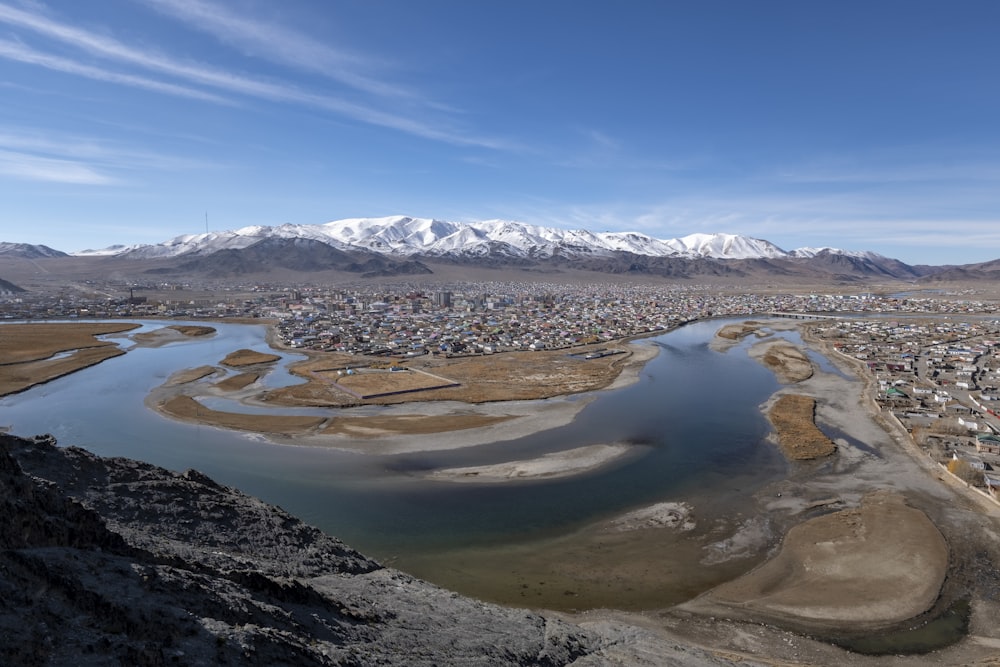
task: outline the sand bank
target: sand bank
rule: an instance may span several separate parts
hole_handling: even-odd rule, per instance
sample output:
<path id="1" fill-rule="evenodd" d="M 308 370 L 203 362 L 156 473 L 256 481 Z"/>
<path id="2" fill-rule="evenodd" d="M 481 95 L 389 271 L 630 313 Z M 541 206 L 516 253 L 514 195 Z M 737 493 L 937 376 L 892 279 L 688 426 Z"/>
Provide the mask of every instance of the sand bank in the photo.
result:
<path id="1" fill-rule="evenodd" d="M 179 371 L 171 375 L 163 385 L 167 387 L 187 384 L 215 374 L 220 371 L 212 366 L 206 365 L 198 367 Z"/>
<path id="2" fill-rule="evenodd" d="M 937 598 L 947 571 L 948 547 L 942 535 L 924 513 L 907 505 L 901 496 L 886 491 L 867 495 L 860 506 L 813 519 L 795 526 L 787 533 L 779 553 L 759 568 L 731 582 L 719 586 L 685 607 L 704 613 L 726 613 L 758 620 L 764 618 L 813 629 L 825 629 L 834 624 L 841 628 L 854 627 L 869 629 L 888 626 L 921 614 L 932 606 Z"/>
<path id="3" fill-rule="evenodd" d="M 279 355 L 267 353 L 262 353 L 247 349 L 241 349 L 228 354 L 220 363 L 226 366 L 237 368 L 260 364 L 266 364 L 275 362 L 281 359 Z"/>
<path id="4" fill-rule="evenodd" d="M 612 532 L 631 531 L 649 529 L 670 528 L 689 531 L 695 528 L 696 524 L 693 515 L 693 508 L 688 503 L 680 502 L 662 502 L 631 511 L 613 519 L 607 523 L 605 529 Z"/>
<path id="5" fill-rule="evenodd" d="M 533 459 L 478 466 L 443 469 L 432 472 L 426 477 L 433 480 L 472 483 L 493 483 L 514 480 L 550 479 L 575 475 L 595 470 L 623 457 L 636 447 L 623 444 L 597 444 L 548 454 L 538 458 Z"/>
<path id="6" fill-rule="evenodd" d="M 289 435 L 306 432 L 317 428 L 325 422 L 325 418 L 284 415 L 261 415 L 225 412 L 213 410 L 202 405 L 190 396 L 177 395 L 157 405 L 165 415 L 188 421 L 196 421 L 203 424 L 233 429 L 257 432 L 266 434 Z"/>
<path id="7" fill-rule="evenodd" d="M 159 347 L 171 343 L 213 334 L 217 331 L 213 327 L 193 325 L 169 325 L 151 331 L 135 334 L 130 337 L 136 344 L 142 347 Z"/>
<path id="8" fill-rule="evenodd" d="M 814 372 L 813 364 L 805 353 L 793 344 L 783 340 L 765 341 L 754 344 L 749 351 L 749 355 L 774 372 L 780 382 L 784 384 L 791 384 L 801 382 L 810 378 Z"/>

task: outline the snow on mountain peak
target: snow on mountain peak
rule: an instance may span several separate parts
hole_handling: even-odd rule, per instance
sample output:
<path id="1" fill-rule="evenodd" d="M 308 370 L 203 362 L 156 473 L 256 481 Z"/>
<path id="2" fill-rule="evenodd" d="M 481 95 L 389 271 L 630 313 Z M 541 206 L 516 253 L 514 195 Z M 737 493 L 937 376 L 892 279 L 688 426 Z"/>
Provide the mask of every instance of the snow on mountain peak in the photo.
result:
<path id="1" fill-rule="evenodd" d="M 610 256 L 621 251 L 643 256 L 727 259 L 747 259 L 793 257 L 811 257 L 822 252 L 878 257 L 872 253 L 852 253 L 826 248 L 802 248 L 790 253 L 767 241 L 739 235 L 697 233 L 674 239 L 659 239 L 637 232 L 596 232 L 537 226 L 508 220 L 493 220 L 463 223 L 405 216 L 387 216 L 374 218 L 348 218 L 317 225 L 283 224 L 277 227 L 253 225 L 234 230 L 183 235 L 156 245 L 133 246 L 84 251 L 78 254 L 111 254 L 136 258 L 174 257 L 191 253 L 205 255 L 219 250 L 244 248 L 266 238 L 304 238 L 319 241 L 343 250 L 365 250 L 390 255 L 471 256 L 498 255 L 529 258 L 588 256 Z"/>
<path id="2" fill-rule="evenodd" d="M 737 235 L 720 233 L 716 234 L 697 233 L 667 242 L 683 254 L 701 257 L 736 259 L 774 258 L 787 256 L 786 252 L 768 241 Z"/>
<path id="3" fill-rule="evenodd" d="M 812 247 L 804 247 L 793 250 L 789 254 L 790 256 L 810 259 L 822 254 L 841 255 L 863 259 L 875 259 L 873 260 L 885 259 L 885 257 L 877 253 L 869 251 L 850 251 L 829 247 L 822 247 L 818 248 Z"/>

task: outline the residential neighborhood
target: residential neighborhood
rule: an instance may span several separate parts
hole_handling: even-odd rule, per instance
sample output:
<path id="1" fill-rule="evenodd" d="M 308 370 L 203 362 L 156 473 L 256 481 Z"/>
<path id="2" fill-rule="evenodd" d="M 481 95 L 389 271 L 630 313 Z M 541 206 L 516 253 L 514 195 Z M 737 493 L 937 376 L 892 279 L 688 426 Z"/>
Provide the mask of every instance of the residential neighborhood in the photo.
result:
<path id="1" fill-rule="evenodd" d="M 815 332 L 842 354 L 865 364 L 877 384 L 878 402 L 885 414 L 898 421 L 928 455 L 965 481 L 997 497 L 1000 492 L 1000 336 L 1000 320 L 986 317 L 972 318 L 949 317 L 929 319 L 846 319 L 816 325 Z"/>

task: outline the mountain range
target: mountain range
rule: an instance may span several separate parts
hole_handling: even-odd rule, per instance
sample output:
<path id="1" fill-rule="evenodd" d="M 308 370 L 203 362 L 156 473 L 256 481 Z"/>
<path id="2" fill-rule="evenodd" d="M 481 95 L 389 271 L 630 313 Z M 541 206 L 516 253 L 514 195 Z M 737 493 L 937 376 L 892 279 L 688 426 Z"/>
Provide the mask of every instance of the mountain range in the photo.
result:
<path id="1" fill-rule="evenodd" d="M 0 258 L 46 259 L 71 257 L 92 262 L 103 260 L 142 264 L 144 273 L 166 276 L 190 275 L 216 279 L 271 273 L 280 270 L 298 272 L 338 271 L 366 278 L 437 273 L 442 267 L 532 271 L 551 273 L 575 271 L 606 274 L 673 278 L 777 279 L 807 282 L 851 282 L 875 279 L 915 281 L 997 279 L 996 262 L 958 267 L 912 266 L 874 252 L 842 250 L 828 247 L 785 250 L 768 241 L 739 235 L 698 233 L 672 239 L 660 239 L 636 232 L 599 232 L 554 228 L 500 220 L 467 223 L 401 216 L 375 218 L 350 218 L 317 225 L 249 226 L 233 230 L 179 236 L 157 244 L 117 246 L 66 253 L 43 246 L 0 242 Z"/>
<path id="2" fill-rule="evenodd" d="M 731 234 L 693 234 L 680 238 L 663 240 L 635 232 L 596 232 L 545 227 L 509 221 L 493 221 L 464 223 L 400 216 L 379 218 L 358 218 L 339 220 L 319 225 L 248 226 L 236 230 L 179 236 L 159 244 L 122 246 L 72 253 L 79 256 L 98 255 L 149 259 L 197 254 L 204 255 L 223 250 L 246 248 L 264 239 L 311 239 L 344 251 L 368 251 L 391 256 L 417 256 L 451 258 L 499 257 L 541 260 L 555 258 L 611 257 L 620 252 L 647 257 L 736 259 L 810 258 L 825 253 L 873 259 L 882 257 L 875 253 L 846 251 L 829 248 L 804 248 L 786 252 L 769 241 Z"/>

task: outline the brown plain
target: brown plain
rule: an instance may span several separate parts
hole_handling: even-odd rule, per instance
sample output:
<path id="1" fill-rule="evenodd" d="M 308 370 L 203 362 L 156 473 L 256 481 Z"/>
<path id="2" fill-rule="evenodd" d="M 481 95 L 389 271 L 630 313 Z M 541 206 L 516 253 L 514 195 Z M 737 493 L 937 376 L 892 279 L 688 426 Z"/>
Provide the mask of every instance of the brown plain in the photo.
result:
<path id="1" fill-rule="evenodd" d="M 385 370 L 370 371 L 338 376 L 327 373 L 316 373 L 322 377 L 326 378 L 364 398 L 374 397 L 390 393 L 396 393 L 422 391 L 451 386 L 456 384 L 450 380 L 417 371 L 406 371 L 396 372 Z"/>
<path id="2" fill-rule="evenodd" d="M 408 394 L 368 398 L 363 403 L 394 404 L 415 401 L 455 400 L 470 403 L 517 400 L 533 400 L 602 389 L 611 384 L 618 376 L 632 353 L 628 352 L 585 361 L 582 356 L 598 347 L 575 348 L 573 357 L 564 351 L 512 352 L 483 356 L 448 358 L 421 358 L 399 364 L 420 369 L 454 382 L 460 385 Z M 313 358 L 290 368 L 291 372 L 306 379 L 306 383 L 273 390 L 266 395 L 266 400 L 275 404 L 325 406 L 356 405 L 361 400 L 338 389 L 328 380 L 323 380 L 313 375 L 358 362 L 358 358 L 347 355 L 314 355 Z M 390 382 L 403 381 L 386 373 Z"/>
<path id="3" fill-rule="evenodd" d="M 96 336 L 123 332 L 138 328 L 139 324 L 128 322 L 113 323 L 53 323 L 0 325 L 0 396 L 21 392 L 37 385 L 97 364 L 125 353 L 115 342 L 97 340 Z M 56 354 L 72 352 L 63 358 L 51 359 Z"/>

